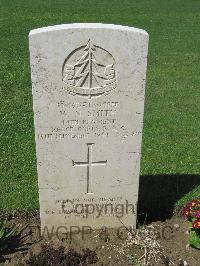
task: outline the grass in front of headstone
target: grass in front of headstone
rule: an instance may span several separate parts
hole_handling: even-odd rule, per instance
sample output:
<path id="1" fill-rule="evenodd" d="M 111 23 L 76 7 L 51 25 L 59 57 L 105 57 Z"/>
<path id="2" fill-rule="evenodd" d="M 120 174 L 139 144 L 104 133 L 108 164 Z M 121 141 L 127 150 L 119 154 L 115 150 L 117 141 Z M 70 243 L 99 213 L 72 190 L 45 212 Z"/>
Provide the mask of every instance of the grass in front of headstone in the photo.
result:
<path id="1" fill-rule="evenodd" d="M 1 0 L 1 78 L 0 103 L 1 109 L 0 116 L 1 126 L 0 133 L 1 137 L 0 178 L 1 190 L 0 209 L 12 211 L 17 210 L 32 210 L 39 207 L 37 181 L 32 103 L 28 43 L 28 34 L 31 29 L 55 24 L 81 22 L 98 22 L 120 24 L 138 27 L 146 30 L 150 35 L 144 128 L 141 172 L 143 181 L 147 176 L 146 183 L 149 191 L 155 195 L 161 195 L 160 202 L 170 195 L 174 199 L 173 203 L 180 207 L 187 201 L 200 195 L 199 175 L 199 156 L 200 144 L 198 140 L 200 132 L 199 115 L 200 108 L 199 99 L 199 89 L 200 77 L 198 73 L 200 58 L 199 52 L 200 40 L 199 36 L 200 30 L 199 24 L 200 18 L 200 3 L 194 0 L 186 1 L 179 0 L 171 1 L 144 0 L 136 1 L 126 0 L 121 2 L 116 0 L 108 1 L 104 0 L 100 1 L 95 0 L 85 1 L 49 1 Z M 141 196 L 145 193 L 145 187 L 141 187 Z M 187 184 L 192 175 L 192 185 Z M 165 185 L 163 186 L 160 179 L 165 180 Z M 166 188 L 170 184 L 171 191 Z M 175 177 L 174 183 L 171 178 Z"/>

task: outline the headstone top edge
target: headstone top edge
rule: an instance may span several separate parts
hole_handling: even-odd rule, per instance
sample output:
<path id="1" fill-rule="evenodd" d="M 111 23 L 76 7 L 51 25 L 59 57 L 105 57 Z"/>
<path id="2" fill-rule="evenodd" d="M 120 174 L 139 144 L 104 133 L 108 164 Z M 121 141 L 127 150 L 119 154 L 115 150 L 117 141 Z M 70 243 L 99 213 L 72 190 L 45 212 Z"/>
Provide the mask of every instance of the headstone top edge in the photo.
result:
<path id="1" fill-rule="evenodd" d="M 75 23 L 71 24 L 63 24 L 45 27 L 34 29 L 30 31 L 29 36 L 30 38 L 30 36 L 42 33 L 60 30 L 69 29 L 92 29 L 107 29 L 120 30 L 124 30 L 142 34 L 146 35 L 148 38 L 148 33 L 144 30 L 133 27 L 118 25 L 112 24 L 94 23 Z"/>

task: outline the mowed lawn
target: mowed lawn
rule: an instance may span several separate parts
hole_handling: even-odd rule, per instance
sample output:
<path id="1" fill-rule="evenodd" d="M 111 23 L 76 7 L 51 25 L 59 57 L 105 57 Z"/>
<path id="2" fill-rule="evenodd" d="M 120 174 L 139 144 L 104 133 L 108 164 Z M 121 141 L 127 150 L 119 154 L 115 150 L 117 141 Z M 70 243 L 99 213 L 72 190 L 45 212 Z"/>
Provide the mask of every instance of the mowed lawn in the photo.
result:
<path id="1" fill-rule="evenodd" d="M 166 182 L 162 184 L 159 178 L 163 176 L 169 179 L 174 178 L 172 189 L 175 193 L 184 186 L 185 177 L 193 176 L 194 182 L 189 183 L 188 191 L 181 194 L 176 204 L 180 205 L 190 198 L 200 196 L 200 61 L 200 0 L 194 0 L 95 0 L 0 0 L 0 34 L 1 38 L 0 47 L 1 72 L 0 95 L 0 196 L 0 209 L 12 211 L 17 210 L 31 210 L 39 207 L 38 196 L 35 148 L 32 103 L 30 69 L 29 65 L 28 34 L 31 29 L 58 24 L 80 22 L 97 22 L 127 25 L 144 29 L 150 34 L 145 112 L 142 153 L 141 172 L 143 179 L 147 176 L 147 187 L 153 182 L 152 198 L 157 193 L 163 194 L 167 189 Z"/>

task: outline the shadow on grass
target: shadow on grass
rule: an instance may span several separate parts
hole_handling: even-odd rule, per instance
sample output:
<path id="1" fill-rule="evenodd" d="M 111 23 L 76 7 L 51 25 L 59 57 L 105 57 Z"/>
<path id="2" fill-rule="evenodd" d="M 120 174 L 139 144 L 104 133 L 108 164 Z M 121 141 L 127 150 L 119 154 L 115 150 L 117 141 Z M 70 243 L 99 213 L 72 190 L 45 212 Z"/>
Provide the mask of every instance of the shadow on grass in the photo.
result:
<path id="1" fill-rule="evenodd" d="M 159 221 L 157 220 L 163 221 L 171 217 L 173 214 L 176 202 L 200 184 L 200 175 L 179 175 L 173 174 L 175 175 L 159 175 L 141 176 L 140 179 L 139 195 L 138 204 L 138 221 L 141 225 L 145 220 L 148 222 Z"/>

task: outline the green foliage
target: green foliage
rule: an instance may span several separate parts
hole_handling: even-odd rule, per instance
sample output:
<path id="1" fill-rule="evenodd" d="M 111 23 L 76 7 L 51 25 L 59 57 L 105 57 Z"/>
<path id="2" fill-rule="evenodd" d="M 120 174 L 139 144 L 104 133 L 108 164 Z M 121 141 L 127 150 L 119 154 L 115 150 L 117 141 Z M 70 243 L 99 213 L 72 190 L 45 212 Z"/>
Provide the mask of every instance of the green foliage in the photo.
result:
<path id="1" fill-rule="evenodd" d="M 197 249 L 200 249 L 200 230 L 198 230 L 190 229 L 189 240 L 190 246 L 191 246 Z"/>
<path id="2" fill-rule="evenodd" d="M 1 253 L 7 249 L 8 248 L 8 244 L 12 237 L 16 234 L 17 226 L 15 226 L 9 227 L 7 221 L 2 219 L 0 222 L 0 253 Z"/>
<path id="3" fill-rule="evenodd" d="M 190 246 L 191 246 L 197 249 L 200 249 L 200 198 L 196 199 L 194 199 L 186 204 L 183 210 L 183 214 L 188 221 L 189 227 L 189 240 Z"/>

